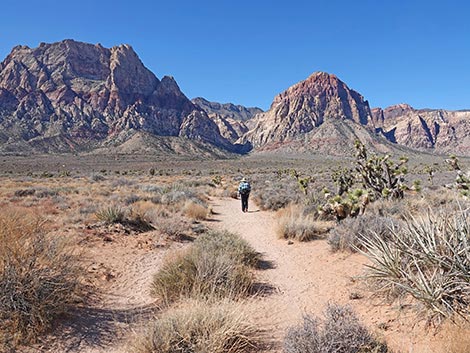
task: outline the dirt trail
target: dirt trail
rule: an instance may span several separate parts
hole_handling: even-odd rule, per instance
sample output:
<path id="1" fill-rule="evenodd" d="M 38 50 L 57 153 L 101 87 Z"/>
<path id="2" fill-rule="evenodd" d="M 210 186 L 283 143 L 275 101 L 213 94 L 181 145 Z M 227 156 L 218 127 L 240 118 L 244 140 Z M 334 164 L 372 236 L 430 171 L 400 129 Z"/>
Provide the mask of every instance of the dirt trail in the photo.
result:
<path id="1" fill-rule="evenodd" d="M 272 342 L 269 352 L 280 352 L 282 340 L 287 328 L 300 322 L 302 315 L 306 313 L 321 314 L 328 302 L 334 302 L 351 305 L 361 318 L 373 331 L 386 338 L 392 348 L 401 352 L 426 353 L 439 352 L 436 341 L 438 337 L 424 331 L 421 325 L 413 325 L 412 313 L 398 315 L 396 308 L 386 305 L 377 305 L 367 298 L 367 291 L 361 289 L 360 285 L 352 279 L 361 274 L 366 260 L 361 254 L 332 254 L 325 240 L 320 240 L 303 243 L 295 242 L 289 246 L 286 240 L 278 239 L 276 235 L 276 222 L 274 213 L 261 211 L 250 203 L 251 210 L 246 214 L 241 211 L 240 201 L 231 199 L 219 199 L 213 201 L 214 219 L 214 227 L 231 231 L 242 236 L 258 251 L 262 253 L 265 261 L 269 264 L 265 269 L 258 271 L 257 276 L 261 281 L 274 287 L 273 292 L 249 302 L 250 309 L 254 322 L 267 331 Z M 350 300 L 350 294 L 361 293 L 365 297 L 358 300 Z M 379 326 L 386 329 L 380 330 Z"/>
<path id="2" fill-rule="evenodd" d="M 44 342 L 22 351 L 26 353 L 46 352 L 69 353 L 119 353 L 130 352 L 127 345 L 132 335 L 132 331 L 155 316 L 157 309 L 155 305 L 155 299 L 150 294 L 150 285 L 153 275 L 160 266 L 166 253 L 185 246 L 181 243 L 171 243 L 163 248 L 155 248 L 155 239 L 151 233 L 135 236 L 118 235 L 109 240 L 104 241 L 94 235 L 80 245 L 85 249 L 83 257 L 84 263 L 88 264 L 89 277 L 93 278 L 95 295 L 56 327 L 52 335 L 47 337 Z"/>
<path id="3" fill-rule="evenodd" d="M 257 272 L 257 279 L 269 290 L 246 303 L 253 321 L 266 333 L 268 344 L 267 352 L 281 352 L 283 338 L 287 328 L 300 322 L 303 313 L 321 314 L 328 302 L 346 303 L 351 305 L 370 329 L 384 336 L 391 347 L 397 351 L 419 353 L 437 353 L 442 351 L 431 348 L 438 338 L 424 332 L 419 325 L 413 326 L 409 316 L 402 314 L 399 319 L 394 308 L 386 305 L 377 306 L 372 303 L 353 278 L 361 273 L 366 258 L 357 254 L 332 254 L 325 240 L 291 244 L 276 237 L 276 221 L 274 213 L 261 211 L 251 205 L 249 213 L 242 213 L 239 201 L 231 199 L 213 199 L 212 204 L 214 214 L 207 223 L 210 227 L 227 230 L 239 234 L 263 255 L 264 267 Z M 155 314 L 154 299 L 148 294 L 152 276 L 161 264 L 166 253 L 187 245 L 179 243 L 170 244 L 163 249 L 152 248 L 152 234 L 137 237 L 115 236 L 111 242 L 94 240 L 90 243 L 84 244 L 90 272 L 95 275 L 99 291 L 97 299 L 75 313 L 55 330 L 55 336 L 23 352 L 123 353 L 128 351 L 126 345 L 131 335 L 131 330 Z M 354 300 L 348 299 L 353 292 L 365 295 L 364 299 Z M 386 327 L 386 330 L 378 330 L 379 326 Z"/>

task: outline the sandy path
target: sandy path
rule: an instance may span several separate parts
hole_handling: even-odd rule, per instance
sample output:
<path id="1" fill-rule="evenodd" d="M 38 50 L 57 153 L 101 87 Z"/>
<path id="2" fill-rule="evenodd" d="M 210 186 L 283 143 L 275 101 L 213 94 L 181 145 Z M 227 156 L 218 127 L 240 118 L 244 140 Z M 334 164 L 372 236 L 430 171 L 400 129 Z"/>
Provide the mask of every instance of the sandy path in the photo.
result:
<path id="1" fill-rule="evenodd" d="M 150 285 L 154 274 L 160 266 L 166 253 L 180 248 L 185 245 L 181 243 L 173 243 L 162 249 L 152 247 L 154 241 L 151 232 L 145 235 L 129 236 L 118 235 L 113 237 L 113 242 L 104 242 L 95 237 L 89 242 L 81 245 L 85 247 L 83 262 L 88 264 L 89 275 L 94 278 L 95 296 L 75 311 L 55 329 L 53 334 L 45 338 L 44 342 L 24 350 L 25 353 L 47 352 L 68 353 L 120 353 L 129 352 L 128 343 L 132 336 L 134 331 L 154 317 L 157 311 L 155 300 L 150 294 Z"/>
<path id="2" fill-rule="evenodd" d="M 214 217 L 213 227 L 227 230 L 239 234 L 249 242 L 255 249 L 263 254 L 265 260 L 272 265 L 258 272 L 257 276 L 261 281 L 274 287 L 273 292 L 251 301 L 249 305 L 254 321 L 267 332 L 272 343 L 268 351 L 273 352 L 280 352 L 283 338 L 287 328 L 298 323 L 304 313 L 321 314 L 328 302 L 334 302 L 351 305 L 370 329 L 385 337 L 392 348 L 404 352 L 423 353 L 438 352 L 435 341 L 437 337 L 423 332 L 422 327 L 418 325 L 412 326 L 411 313 L 398 315 L 396 308 L 386 305 L 375 305 L 367 297 L 367 292 L 361 289 L 354 277 L 361 274 L 366 260 L 363 256 L 356 254 L 332 254 L 326 241 L 322 240 L 288 245 L 287 241 L 276 238 L 275 225 L 275 213 L 260 211 L 250 203 L 251 211 L 247 213 L 241 212 L 239 201 L 231 199 L 218 199 L 213 201 Z M 349 299 L 351 293 L 362 293 L 366 297 L 359 300 Z M 379 325 L 388 329 L 378 330 Z"/>
<path id="3" fill-rule="evenodd" d="M 408 314 L 398 316 L 395 308 L 385 305 L 375 305 L 367 298 L 367 294 L 353 278 L 361 274 L 366 258 L 357 254 L 332 254 L 326 241 L 318 240 L 306 243 L 295 242 L 289 246 L 286 240 L 277 239 L 275 213 L 260 211 L 251 204 L 251 212 L 241 213 L 240 201 L 231 199 L 213 199 L 212 204 L 214 212 L 208 225 L 215 228 L 227 230 L 241 235 L 258 251 L 263 254 L 265 265 L 257 274 L 257 279 L 268 289 L 265 293 L 247 302 L 247 309 L 251 314 L 252 319 L 264 332 L 268 343 L 267 352 L 281 352 L 283 338 L 287 328 L 299 323 L 304 312 L 320 315 L 329 301 L 351 305 L 370 329 L 385 337 L 391 348 L 399 352 L 428 353 L 439 353 L 444 351 L 435 349 L 438 336 L 426 334 L 419 325 L 413 326 Z M 131 331 L 154 315 L 156 309 L 149 291 L 152 276 L 161 264 L 166 252 L 176 250 L 188 244 L 174 243 L 164 249 L 149 249 L 147 245 L 151 244 L 152 234 L 136 238 L 116 236 L 112 242 L 100 243 L 95 240 L 87 246 L 87 257 L 99 283 L 97 299 L 76 312 L 55 330 L 55 336 L 23 352 L 35 352 L 120 353 L 128 352 L 127 343 L 132 335 Z M 351 293 L 361 293 L 365 298 L 358 300 L 349 300 Z M 378 325 L 387 326 L 387 330 L 379 330 Z"/>

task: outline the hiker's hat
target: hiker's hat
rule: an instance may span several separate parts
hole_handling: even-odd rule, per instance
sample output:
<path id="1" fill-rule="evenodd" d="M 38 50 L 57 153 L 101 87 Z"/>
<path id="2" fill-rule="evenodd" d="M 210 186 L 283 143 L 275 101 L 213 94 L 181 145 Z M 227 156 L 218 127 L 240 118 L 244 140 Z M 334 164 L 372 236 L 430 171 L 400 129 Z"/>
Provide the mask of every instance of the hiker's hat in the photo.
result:
<path id="1" fill-rule="evenodd" d="M 241 181 L 244 182 L 248 181 L 247 180 L 244 176 Z"/>

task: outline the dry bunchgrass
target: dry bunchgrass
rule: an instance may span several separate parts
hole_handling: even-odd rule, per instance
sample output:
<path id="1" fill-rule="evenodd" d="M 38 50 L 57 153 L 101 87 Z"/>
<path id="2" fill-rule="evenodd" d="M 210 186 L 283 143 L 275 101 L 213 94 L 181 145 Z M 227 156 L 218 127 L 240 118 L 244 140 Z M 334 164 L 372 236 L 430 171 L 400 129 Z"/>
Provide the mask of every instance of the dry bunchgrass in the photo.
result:
<path id="1" fill-rule="evenodd" d="M 276 217 L 278 221 L 277 228 L 277 234 L 279 238 L 292 239 L 300 241 L 308 241 L 319 237 L 325 230 L 318 226 L 318 225 L 311 215 L 305 215 L 299 206 L 290 205 L 285 208 L 278 211 Z"/>
<path id="2" fill-rule="evenodd" d="M 219 297 L 239 298 L 248 294 L 253 289 L 253 275 L 249 267 L 257 261 L 259 255 L 242 239 L 230 233 L 212 232 L 199 237 L 190 248 L 167 258 L 161 269 L 155 274 L 152 284 L 152 294 L 168 304 L 177 300 L 182 297 L 206 298 Z"/>
<path id="3" fill-rule="evenodd" d="M 240 306 L 231 302 L 225 301 L 214 303 L 191 301 L 179 308 L 168 311 L 153 322 L 148 330 L 144 331 L 131 348 L 131 352 L 143 353 L 238 353 L 255 351 L 258 340 L 258 333 L 254 326 L 248 323 L 247 317 Z"/>
<path id="4" fill-rule="evenodd" d="M 202 205 L 190 200 L 189 200 L 187 201 L 186 201 L 183 207 L 183 214 L 192 219 L 199 220 L 205 220 L 208 214 L 208 210 Z"/>
<path id="5" fill-rule="evenodd" d="M 369 214 L 365 214 L 352 218 L 348 218 L 343 220 L 331 230 L 328 236 L 328 242 L 333 252 L 334 251 L 346 251 L 356 252 L 361 246 L 359 239 L 360 235 L 367 237 L 370 232 L 373 232 L 386 240 L 389 236 L 390 229 L 393 225 L 397 226 L 400 222 L 391 218 Z"/>
<path id="6" fill-rule="evenodd" d="M 288 331 L 284 341 L 284 353 L 335 353 L 339 352 L 344 353 L 384 353 L 389 351 L 386 345 L 378 341 L 359 321 L 355 314 L 350 307 L 333 304 L 329 304 L 324 313 L 324 318 L 322 322 L 316 317 L 309 315 L 305 315 L 302 324 L 295 327 L 291 327 Z"/>
<path id="7" fill-rule="evenodd" d="M 381 235 L 374 232 L 369 233 L 368 236 L 360 235 L 359 240 L 366 256 L 373 262 L 368 267 L 367 277 L 376 285 L 378 291 L 390 297 L 401 295 L 410 295 L 420 303 L 420 310 L 424 310 L 430 321 L 439 322 L 444 318 L 459 315 L 465 316 L 469 314 L 470 293 L 470 215 L 467 211 L 461 211 L 451 214 L 437 213 L 415 218 L 411 216 L 407 224 L 399 229 L 391 229 L 388 238 L 384 239 Z"/>
<path id="8" fill-rule="evenodd" d="M 15 210 L 4 210 L 0 216 L 0 348 L 13 347 L 18 344 L 33 341 L 41 334 L 51 328 L 53 321 L 68 311 L 73 304 L 80 298 L 81 291 L 80 278 L 80 271 L 77 259 L 64 242 L 59 239 L 47 235 L 40 220 L 32 215 Z"/>

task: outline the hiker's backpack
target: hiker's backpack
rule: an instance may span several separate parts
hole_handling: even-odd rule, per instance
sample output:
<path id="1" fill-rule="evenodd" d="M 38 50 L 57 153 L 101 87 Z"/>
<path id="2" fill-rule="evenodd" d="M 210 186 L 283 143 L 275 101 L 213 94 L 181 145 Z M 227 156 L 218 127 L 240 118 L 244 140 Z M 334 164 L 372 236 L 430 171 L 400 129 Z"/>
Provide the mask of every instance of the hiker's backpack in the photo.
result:
<path id="1" fill-rule="evenodd" d="M 250 183 L 244 182 L 240 184 L 239 189 L 240 194 L 246 195 L 246 194 L 250 193 L 251 189 Z"/>

